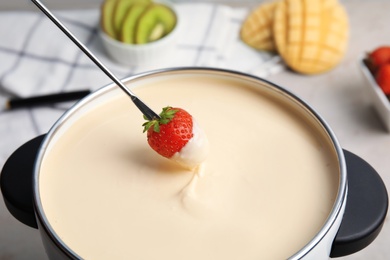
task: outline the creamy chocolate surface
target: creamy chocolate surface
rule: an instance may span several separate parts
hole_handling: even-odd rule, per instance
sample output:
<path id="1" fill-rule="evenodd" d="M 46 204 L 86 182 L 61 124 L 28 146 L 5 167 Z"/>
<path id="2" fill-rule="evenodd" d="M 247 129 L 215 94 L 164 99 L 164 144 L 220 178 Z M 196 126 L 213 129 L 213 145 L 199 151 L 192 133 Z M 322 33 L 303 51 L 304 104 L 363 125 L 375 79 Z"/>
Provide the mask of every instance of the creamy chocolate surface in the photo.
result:
<path id="1" fill-rule="evenodd" d="M 43 160 L 39 180 L 39 190 L 45 215 L 58 236 L 78 255 L 86 259 L 167 259 L 171 260 L 260 259 L 284 259 L 294 254 L 312 239 L 324 224 L 331 210 L 337 195 L 339 171 L 337 157 L 329 139 L 317 125 L 316 121 L 305 116 L 266 91 L 252 87 L 251 84 L 215 77 L 193 76 L 169 78 L 136 87 L 133 91 L 151 107 L 157 110 L 168 105 L 184 108 L 194 116 L 207 135 L 210 143 L 210 155 L 199 171 L 193 172 L 185 169 L 157 154 L 149 148 L 141 126 L 144 121 L 141 114 L 126 96 L 119 94 L 76 120 L 49 149 Z"/>

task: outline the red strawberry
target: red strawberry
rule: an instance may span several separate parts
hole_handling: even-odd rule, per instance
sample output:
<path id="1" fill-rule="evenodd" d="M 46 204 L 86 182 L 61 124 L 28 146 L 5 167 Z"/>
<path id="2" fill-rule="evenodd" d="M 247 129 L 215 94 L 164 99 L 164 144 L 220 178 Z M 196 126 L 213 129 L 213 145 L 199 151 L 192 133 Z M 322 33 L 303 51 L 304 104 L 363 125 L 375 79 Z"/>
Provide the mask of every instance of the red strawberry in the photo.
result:
<path id="1" fill-rule="evenodd" d="M 377 83 L 381 88 L 386 95 L 390 95 L 390 63 L 381 66 L 376 74 L 376 76 L 375 78 Z"/>
<path id="2" fill-rule="evenodd" d="M 390 63 L 390 46 L 383 46 L 376 48 L 374 51 L 368 54 L 368 61 L 372 69 L 376 72 L 379 68 L 381 66 L 387 63 Z"/>
<path id="3" fill-rule="evenodd" d="M 180 151 L 188 142 L 193 136 L 193 120 L 191 115 L 183 109 L 179 108 L 165 107 L 160 114 L 160 119 L 156 120 L 152 120 L 147 122 L 143 124 L 144 128 L 144 132 L 147 131 L 147 137 L 149 145 L 158 153 L 163 156 L 167 158 L 171 158 L 175 153 Z"/>

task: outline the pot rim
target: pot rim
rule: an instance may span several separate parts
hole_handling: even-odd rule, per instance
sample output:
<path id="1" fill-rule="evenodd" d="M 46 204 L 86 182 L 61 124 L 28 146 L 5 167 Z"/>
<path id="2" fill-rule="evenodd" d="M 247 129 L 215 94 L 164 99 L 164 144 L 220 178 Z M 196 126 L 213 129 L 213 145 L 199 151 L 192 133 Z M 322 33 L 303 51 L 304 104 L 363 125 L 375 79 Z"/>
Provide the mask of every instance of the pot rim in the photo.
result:
<path id="1" fill-rule="evenodd" d="M 336 152 L 340 171 L 338 192 L 334 204 L 328 217 L 319 232 L 306 245 L 288 259 L 300 259 L 309 253 L 322 241 L 336 221 L 343 212 L 342 210 L 346 201 L 347 193 L 347 173 L 346 164 L 343 151 L 334 133 L 327 122 L 307 103 L 290 91 L 264 79 L 259 77 L 241 72 L 226 69 L 203 67 L 174 67 L 172 68 L 159 69 L 141 73 L 124 78 L 122 81 L 126 83 L 149 77 L 168 74 L 172 72 L 192 73 L 199 72 L 234 76 L 248 79 L 254 81 L 259 81 L 278 91 L 280 93 L 287 96 L 298 103 L 315 118 L 327 133 L 331 141 Z M 53 136 L 58 128 L 76 111 L 94 99 L 106 93 L 116 87 L 116 83 L 110 83 L 93 92 L 86 97 L 77 102 L 58 119 L 46 135 L 42 143 L 37 156 L 34 168 L 33 177 L 33 200 L 36 215 L 46 232 L 56 244 L 65 254 L 74 258 L 82 258 L 64 243 L 51 226 L 44 212 L 41 200 L 39 194 L 39 172 L 45 152 Z"/>

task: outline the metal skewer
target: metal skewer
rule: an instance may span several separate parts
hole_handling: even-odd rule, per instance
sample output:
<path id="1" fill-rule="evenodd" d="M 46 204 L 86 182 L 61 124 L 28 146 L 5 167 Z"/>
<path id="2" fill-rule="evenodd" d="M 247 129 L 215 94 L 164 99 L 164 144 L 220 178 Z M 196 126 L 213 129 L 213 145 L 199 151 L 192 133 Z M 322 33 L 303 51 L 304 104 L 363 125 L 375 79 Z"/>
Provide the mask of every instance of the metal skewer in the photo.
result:
<path id="1" fill-rule="evenodd" d="M 58 27 L 78 46 L 97 66 L 112 80 L 128 95 L 130 96 L 132 101 L 145 116 L 150 120 L 159 118 L 159 115 L 152 110 L 144 103 L 131 91 L 101 62 L 91 51 L 70 32 L 47 8 L 46 6 L 42 4 L 39 0 L 31 0 L 50 20 Z"/>

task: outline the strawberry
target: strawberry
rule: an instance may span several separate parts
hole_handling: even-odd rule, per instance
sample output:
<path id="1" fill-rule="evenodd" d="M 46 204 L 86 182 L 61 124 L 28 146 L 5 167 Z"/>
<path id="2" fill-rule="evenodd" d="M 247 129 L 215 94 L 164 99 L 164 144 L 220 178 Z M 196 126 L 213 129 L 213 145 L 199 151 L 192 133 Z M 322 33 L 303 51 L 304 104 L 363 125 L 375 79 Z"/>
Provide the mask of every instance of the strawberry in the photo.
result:
<path id="1" fill-rule="evenodd" d="M 389 63 L 390 63 L 390 46 L 382 46 L 375 49 L 375 50 L 368 54 L 368 62 L 370 66 L 371 69 L 375 72 L 383 65 Z"/>
<path id="2" fill-rule="evenodd" d="M 377 72 L 375 78 L 377 83 L 381 88 L 383 92 L 387 95 L 390 95 L 390 63 L 384 65 L 382 65 Z"/>
<path id="3" fill-rule="evenodd" d="M 193 117 L 187 112 L 180 108 L 173 108 L 168 106 L 164 108 L 160 114 L 160 119 L 150 120 L 144 123 L 144 132 L 147 132 L 147 139 L 151 148 L 161 155 L 167 158 L 171 158 L 175 153 L 180 152 L 182 148 L 186 145 L 193 136 Z"/>

